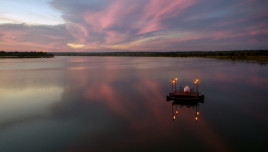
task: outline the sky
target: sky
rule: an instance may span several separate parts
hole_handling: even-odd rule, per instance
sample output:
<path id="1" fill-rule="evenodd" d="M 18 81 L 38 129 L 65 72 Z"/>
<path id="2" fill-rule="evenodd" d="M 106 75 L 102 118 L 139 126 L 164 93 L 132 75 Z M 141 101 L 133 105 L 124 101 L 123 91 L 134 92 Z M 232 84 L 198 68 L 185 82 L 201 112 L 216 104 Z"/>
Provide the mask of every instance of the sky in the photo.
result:
<path id="1" fill-rule="evenodd" d="M 94 52 L 137 51 L 208 51 L 239 50 L 268 49 L 268 0 L 78 0 L 0 0 L 0 50 L 7 51 L 35 51 L 58 52 Z"/>

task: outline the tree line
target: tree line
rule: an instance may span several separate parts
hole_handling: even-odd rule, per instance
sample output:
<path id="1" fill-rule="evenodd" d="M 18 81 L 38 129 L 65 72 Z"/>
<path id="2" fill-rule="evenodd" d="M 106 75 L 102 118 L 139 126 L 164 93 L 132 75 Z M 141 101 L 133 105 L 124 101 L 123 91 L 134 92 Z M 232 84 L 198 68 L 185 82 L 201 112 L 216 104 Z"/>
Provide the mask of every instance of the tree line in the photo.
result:
<path id="1" fill-rule="evenodd" d="M 44 52 L 31 51 L 29 52 L 17 52 L 19 51 L 10 52 L 0 51 L 0 57 L 5 57 L 3 58 L 7 57 L 22 58 L 40 58 L 44 57 L 46 58 L 50 57 L 54 57 L 54 55 L 50 53 Z"/>
<path id="2" fill-rule="evenodd" d="M 237 51 L 195 51 L 185 52 L 187 51 L 181 52 L 55 52 L 52 54 L 59 56 L 146 56 L 151 57 L 149 56 L 156 57 L 203 57 L 228 57 L 241 58 L 245 58 L 249 56 L 256 56 L 254 57 L 263 56 L 268 56 L 268 50 L 241 50 Z"/>

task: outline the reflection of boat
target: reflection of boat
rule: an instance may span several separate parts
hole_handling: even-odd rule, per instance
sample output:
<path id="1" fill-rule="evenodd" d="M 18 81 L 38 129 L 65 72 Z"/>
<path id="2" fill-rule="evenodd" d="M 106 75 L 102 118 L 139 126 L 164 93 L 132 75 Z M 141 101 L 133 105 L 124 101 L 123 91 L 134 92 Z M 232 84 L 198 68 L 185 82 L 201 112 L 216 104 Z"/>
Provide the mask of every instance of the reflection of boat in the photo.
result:
<path id="1" fill-rule="evenodd" d="M 173 78 L 172 79 L 172 92 L 167 97 L 167 101 L 173 101 L 172 106 L 172 117 L 174 121 L 176 119 L 176 115 L 180 114 L 179 113 L 178 106 L 179 108 L 184 107 L 191 107 L 195 108 L 196 112 L 195 113 L 195 120 L 198 120 L 199 112 L 199 107 L 200 103 L 204 103 L 204 95 L 201 95 L 199 92 L 198 87 L 199 79 L 197 79 L 194 81 L 195 91 L 191 90 L 189 86 L 187 86 L 182 90 L 181 86 L 179 90 L 176 89 L 176 87 L 177 77 Z M 174 106 L 175 108 L 175 113 L 174 110 Z"/>
<path id="2" fill-rule="evenodd" d="M 178 116 L 181 110 L 181 108 L 187 107 L 188 108 L 194 107 L 192 108 L 195 109 L 195 120 L 198 120 L 199 114 L 200 116 L 199 107 L 200 103 L 204 103 L 204 101 L 200 101 L 194 100 L 196 101 L 192 101 L 188 102 L 190 101 L 180 100 L 175 100 L 174 102 L 173 100 L 172 107 L 172 119 L 175 120 Z"/>

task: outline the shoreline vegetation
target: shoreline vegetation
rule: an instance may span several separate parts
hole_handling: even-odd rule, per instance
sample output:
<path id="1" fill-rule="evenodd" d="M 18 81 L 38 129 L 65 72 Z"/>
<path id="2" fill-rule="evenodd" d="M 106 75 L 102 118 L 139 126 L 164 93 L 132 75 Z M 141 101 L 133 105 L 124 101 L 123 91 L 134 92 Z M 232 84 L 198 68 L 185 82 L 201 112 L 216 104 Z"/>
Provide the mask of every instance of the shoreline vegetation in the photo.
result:
<path id="1" fill-rule="evenodd" d="M 237 61 L 248 61 L 257 62 L 261 64 L 267 64 L 268 60 L 268 50 L 235 50 L 233 51 L 199 51 L 179 52 L 51 52 L 56 56 L 113 56 L 122 57 L 126 56 L 133 57 L 197 57 L 210 58 L 223 59 Z"/>
<path id="2" fill-rule="evenodd" d="M 242 61 L 257 62 L 261 64 L 267 64 L 268 62 L 268 50 L 236 50 L 232 51 L 200 51 L 178 52 L 48 52 L 50 53 L 44 52 L 10 52 L 0 51 L 0 58 L 50 58 L 56 56 L 105 56 L 126 57 L 179 57 L 197 57 L 210 58 L 223 59 L 237 61 Z"/>
<path id="3" fill-rule="evenodd" d="M 10 52 L 0 51 L 0 58 L 50 58 L 55 56 L 51 53 L 43 52 L 30 51 L 32 52 L 20 52 L 14 51 L 16 52 Z"/>

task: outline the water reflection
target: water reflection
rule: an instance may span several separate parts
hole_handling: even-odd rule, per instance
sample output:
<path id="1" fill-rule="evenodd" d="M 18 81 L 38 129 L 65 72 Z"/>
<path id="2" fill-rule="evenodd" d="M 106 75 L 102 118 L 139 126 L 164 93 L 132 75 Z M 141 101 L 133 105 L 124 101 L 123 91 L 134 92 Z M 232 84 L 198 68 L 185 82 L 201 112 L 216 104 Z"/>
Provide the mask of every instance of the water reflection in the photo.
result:
<path id="1" fill-rule="evenodd" d="M 172 118 L 174 120 L 178 119 L 181 114 L 183 110 L 181 109 L 185 108 L 190 109 L 190 108 L 194 109 L 194 118 L 192 119 L 198 120 L 200 115 L 199 107 L 201 103 L 205 103 L 204 102 L 203 100 L 195 101 L 189 101 L 179 100 L 176 100 L 172 101 Z M 169 102 L 171 102 L 170 100 L 166 100 Z"/>
<path id="2" fill-rule="evenodd" d="M 16 124 L 21 124 L 24 122 L 35 120 L 46 117 L 50 115 L 50 107 L 58 101 L 60 101 L 64 92 L 64 82 L 63 78 L 64 74 L 62 70 L 60 70 L 61 65 L 57 59 L 51 59 L 50 62 L 45 59 L 36 60 L 38 59 L 19 59 L 21 60 L 13 59 L 8 59 L 6 60 L 1 60 L 0 65 L 0 128 L 7 127 L 12 127 Z"/>
<path id="3" fill-rule="evenodd" d="M 259 142 L 250 147 L 266 146 L 265 140 L 258 140 L 264 134 L 262 130 L 268 127 L 264 120 L 268 118 L 267 109 L 266 94 L 268 87 L 267 70 L 255 64 L 249 65 L 245 68 L 244 64 L 235 64 L 225 61 L 217 61 L 209 59 L 182 58 L 161 58 L 161 63 L 159 58 L 99 57 L 58 57 L 44 61 L 26 60 L 8 60 L 12 65 L 1 64 L 8 61 L 0 61 L 0 143 L 1 151 L 25 151 L 30 152 L 41 151 L 68 151 L 72 152 L 81 151 L 173 151 L 177 149 L 184 151 L 243 151 L 242 147 L 247 141 L 245 136 Z M 206 105 L 201 101 L 196 102 L 176 100 L 165 102 L 165 95 L 170 91 L 169 80 L 174 75 L 178 75 L 178 80 L 182 86 L 189 85 L 191 89 L 188 93 L 193 95 L 191 88 L 206 95 Z M 195 86 L 193 75 L 201 79 L 202 87 Z M 178 86 L 174 84 L 175 91 L 182 90 Z M 262 117 L 253 113 L 260 113 Z"/>

